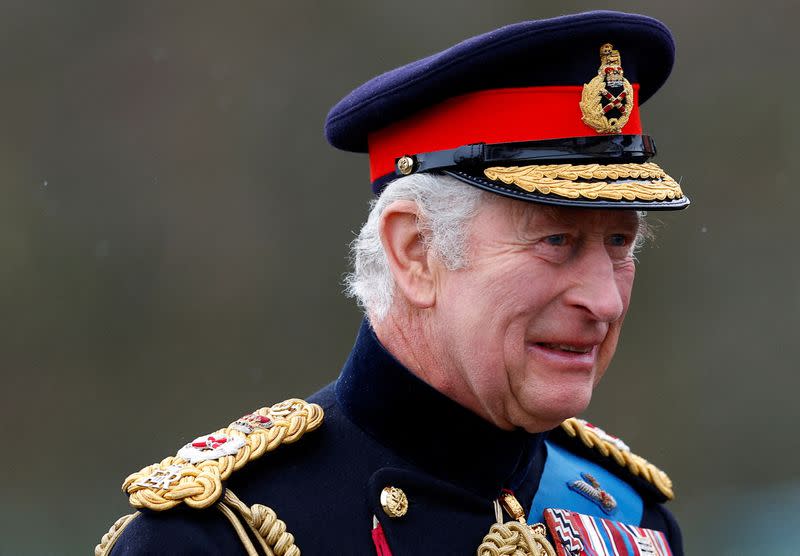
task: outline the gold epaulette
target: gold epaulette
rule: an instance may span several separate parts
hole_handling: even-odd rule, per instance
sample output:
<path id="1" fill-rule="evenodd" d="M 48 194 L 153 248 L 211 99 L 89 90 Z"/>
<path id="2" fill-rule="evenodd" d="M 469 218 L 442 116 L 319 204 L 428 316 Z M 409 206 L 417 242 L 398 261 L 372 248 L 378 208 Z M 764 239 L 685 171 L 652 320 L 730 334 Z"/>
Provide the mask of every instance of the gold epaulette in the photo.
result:
<path id="1" fill-rule="evenodd" d="M 297 399 L 291 399 L 271 406 L 262 408 L 235 421 L 225 428 L 198 438 L 181 448 L 178 453 L 127 477 L 122 487 L 134 507 L 159 511 L 171 508 L 182 502 L 193 508 L 205 508 L 214 504 L 230 523 L 248 554 L 262 554 L 273 556 L 300 556 L 300 551 L 286 525 L 270 507 L 260 504 L 246 505 L 230 489 L 224 490 L 222 484 L 234 471 L 282 445 L 297 441 L 307 432 L 319 428 L 323 419 L 322 407 Z M 139 516 L 139 512 L 119 518 L 101 540 L 95 549 L 95 556 L 108 556 L 125 528 Z"/>
<path id="2" fill-rule="evenodd" d="M 133 507 L 161 511 L 169 509 L 181 503 L 194 508 L 205 508 L 215 503 L 223 494 L 223 482 L 234 472 L 254 460 L 282 445 L 297 441 L 307 432 L 319 428 L 323 419 L 323 410 L 319 405 L 311 404 L 299 399 L 291 399 L 271 406 L 262 408 L 237 420 L 226 427 L 196 439 L 179 450 L 177 455 L 168 457 L 127 477 L 122 486 Z"/>
<path id="3" fill-rule="evenodd" d="M 627 445 L 619 439 L 607 433 L 601 429 L 581 419 L 571 418 L 562 422 L 561 427 L 570 437 L 577 438 L 586 446 L 611 459 L 635 476 L 643 479 L 654 486 L 666 499 L 670 500 L 674 499 L 673 483 L 666 473 L 645 459 L 633 453 Z"/>

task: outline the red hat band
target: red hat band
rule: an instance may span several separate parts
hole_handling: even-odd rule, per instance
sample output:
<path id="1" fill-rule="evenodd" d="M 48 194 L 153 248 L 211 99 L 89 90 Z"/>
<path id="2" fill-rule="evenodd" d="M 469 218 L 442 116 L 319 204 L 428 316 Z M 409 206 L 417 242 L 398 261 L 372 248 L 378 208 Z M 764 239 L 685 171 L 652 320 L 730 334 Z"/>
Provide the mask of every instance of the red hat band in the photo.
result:
<path id="1" fill-rule="evenodd" d="M 473 143 L 506 143 L 604 135 L 582 121 L 581 101 L 583 86 L 540 86 L 538 87 L 489 89 L 457 96 L 369 134 L 369 149 L 371 182 L 395 171 L 395 161 L 402 156 L 454 148 Z M 642 134 L 638 103 L 639 84 L 633 84 L 633 102 L 626 102 L 629 117 L 623 128 L 624 134 Z"/>

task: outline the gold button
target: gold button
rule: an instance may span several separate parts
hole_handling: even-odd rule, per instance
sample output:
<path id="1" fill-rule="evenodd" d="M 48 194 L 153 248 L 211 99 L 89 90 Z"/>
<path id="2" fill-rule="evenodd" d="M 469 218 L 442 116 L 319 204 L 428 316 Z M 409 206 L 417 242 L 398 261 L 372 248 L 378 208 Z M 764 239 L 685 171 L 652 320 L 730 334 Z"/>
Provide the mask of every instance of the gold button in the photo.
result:
<path id="1" fill-rule="evenodd" d="M 405 493 L 399 488 L 391 486 L 383 487 L 380 497 L 381 506 L 386 514 L 390 517 L 402 517 L 407 513 L 408 507 L 408 499 Z"/>
<path id="2" fill-rule="evenodd" d="M 408 175 L 413 172 L 414 162 L 413 158 L 406 155 L 402 157 L 397 160 L 397 168 L 399 172 L 403 175 Z"/>

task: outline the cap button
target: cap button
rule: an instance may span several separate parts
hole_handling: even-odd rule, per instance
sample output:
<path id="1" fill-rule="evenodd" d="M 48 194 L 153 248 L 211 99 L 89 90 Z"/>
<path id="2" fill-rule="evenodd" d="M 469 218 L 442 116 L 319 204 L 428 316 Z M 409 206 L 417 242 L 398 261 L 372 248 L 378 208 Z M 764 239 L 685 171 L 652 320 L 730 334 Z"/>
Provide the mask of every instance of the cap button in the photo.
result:
<path id="1" fill-rule="evenodd" d="M 403 516 L 407 513 L 408 507 L 408 499 L 404 491 L 399 488 L 391 486 L 387 486 L 382 489 L 380 497 L 380 503 L 385 513 L 390 517 L 394 518 Z"/>
<path id="2" fill-rule="evenodd" d="M 399 172 L 403 175 L 408 175 L 412 173 L 414 169 L 414 159 L 407 155 L 405 155 L 397 160 L 397 168 Z"/>

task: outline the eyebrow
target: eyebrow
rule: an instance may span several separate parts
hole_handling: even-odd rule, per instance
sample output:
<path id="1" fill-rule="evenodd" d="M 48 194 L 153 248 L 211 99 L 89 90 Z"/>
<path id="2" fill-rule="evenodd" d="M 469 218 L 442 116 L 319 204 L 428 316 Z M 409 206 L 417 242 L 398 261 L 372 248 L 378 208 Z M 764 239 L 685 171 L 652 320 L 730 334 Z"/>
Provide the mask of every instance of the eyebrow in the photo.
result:
<path id="1" fill-rule="evenodd" d="M 577 216 L 583 209 L 578 208 L 568 209 L 546 205 L 539 205 L 531 203 L 520 203 L 511 201 L 511 212 L 514 223 L 518 226 L 520 231 L 529 230 L 535 223 L 536 217 L 540 215 L 554 223 L 568 225 L 577 223 Z M 645 213 L 631 209 L 627 210 L 617 210 L 613 210 L 620 215 L 620 224 L 631 227 L 636 229 L 637 234 L 649 231 L 645 219 Z"/>

